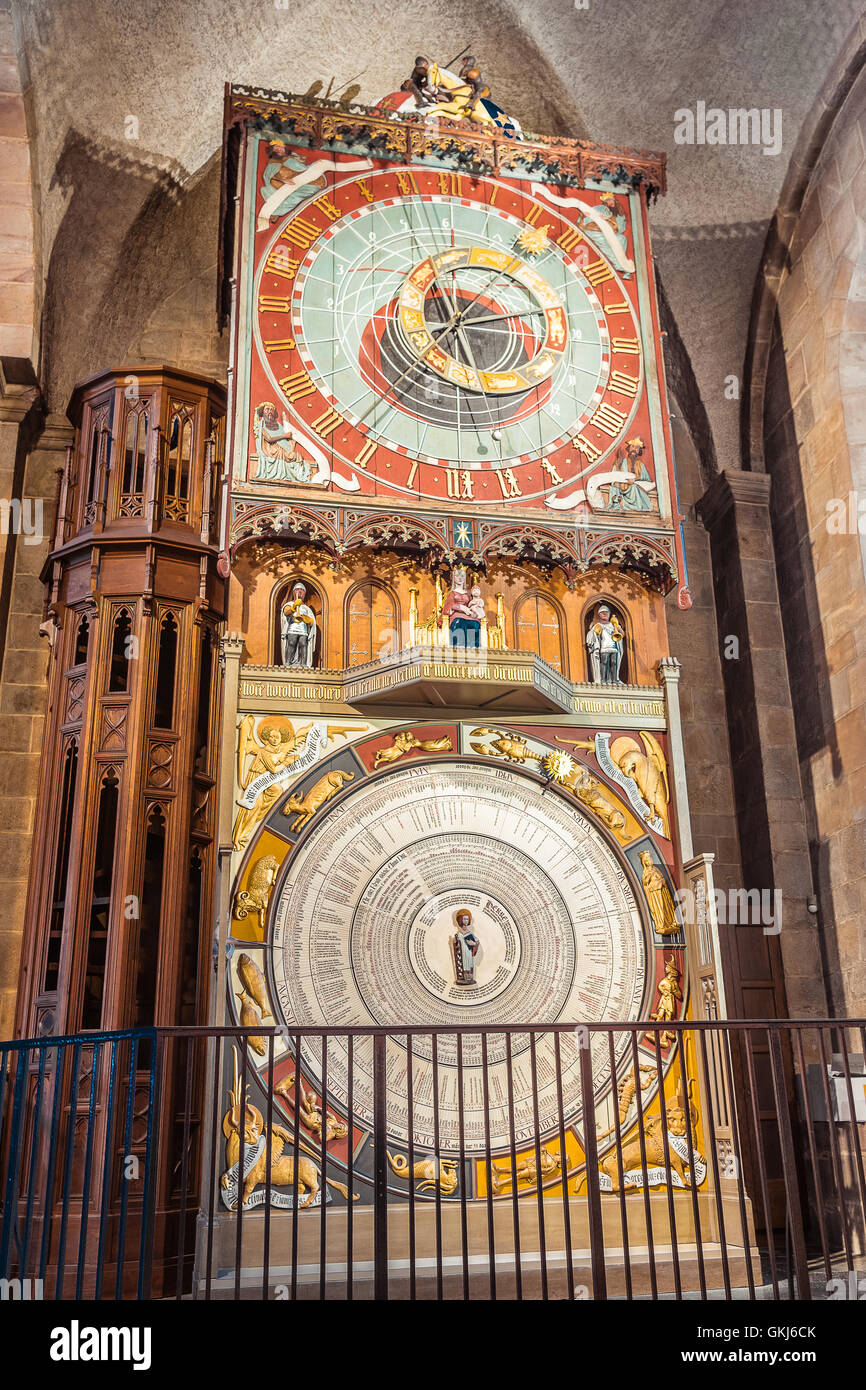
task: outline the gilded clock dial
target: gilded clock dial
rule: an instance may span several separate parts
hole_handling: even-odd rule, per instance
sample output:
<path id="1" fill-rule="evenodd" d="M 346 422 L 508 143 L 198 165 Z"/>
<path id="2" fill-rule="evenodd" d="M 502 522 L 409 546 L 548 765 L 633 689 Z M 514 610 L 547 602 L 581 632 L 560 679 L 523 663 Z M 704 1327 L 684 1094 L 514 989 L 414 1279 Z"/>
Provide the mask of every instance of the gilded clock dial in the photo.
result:
<path id="1" fill-rule="evenodd" d="M 399 492 L 486 502 L 538 497 L 586 472 L 626 434 L 642 382 L 639 334 L 627 292 L 608 259 L 553 209 L 516 186 L 422 169 L 382 170 L 336 182 L 326 197 L 304 204 L 277 228 L 262 258 L 257 277 L 259 346 L 274 388 L 298 423 L 326 441 L 334 457 Z M 273 307 L 289 282 L 285 316 Z"/>

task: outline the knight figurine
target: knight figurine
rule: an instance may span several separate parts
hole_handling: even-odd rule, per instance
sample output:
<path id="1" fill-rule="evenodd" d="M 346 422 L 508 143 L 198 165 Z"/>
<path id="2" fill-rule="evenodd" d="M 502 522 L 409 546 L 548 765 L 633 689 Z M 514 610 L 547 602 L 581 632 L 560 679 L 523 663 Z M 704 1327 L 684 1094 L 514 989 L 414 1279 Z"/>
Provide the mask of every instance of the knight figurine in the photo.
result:
<path id="1" fill-rule="evenodd" d="M 433 105 L 439 100 L 439 92 L 430 79 L 429 62 L 425 56 L 418 56 L 415 60 L 415 64 L 411 75 L 402 85 L 401 90 L 410 92 L 414 96 L 419 109 Z"/>
<path id="2" fill-rule="evenodd" d="M 293 587 L 290 601 L 283 606 L 281 616 L 281 644 L 283 665 L 304 668 L 312 668 L 316 645 L 317 627 L 315 615 L 306 602 L 306 587 L 298 581 Z"/>
<path id="3" fill-rule="evenodd" d="M 586 644 L 589 656 L 593 683 L 607 685 L 621 683 L 619 674 L 622 658 L 624 632 L 616 615 L 612 614 L 608 605 L 602 603 L 597 610 L 594 621 L 590 625 L 586 638 Z"/>

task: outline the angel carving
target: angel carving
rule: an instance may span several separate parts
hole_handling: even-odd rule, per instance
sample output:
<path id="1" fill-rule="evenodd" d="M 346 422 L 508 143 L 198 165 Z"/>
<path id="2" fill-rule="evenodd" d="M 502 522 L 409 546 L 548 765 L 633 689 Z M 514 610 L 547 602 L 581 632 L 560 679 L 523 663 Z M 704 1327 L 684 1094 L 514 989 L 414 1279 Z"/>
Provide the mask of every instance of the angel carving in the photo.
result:
<path id="1" fill-rule="evenodd" d="M 275 775 L 296 761 L 305 744 L 312 722 L 301 725 L 296 731 L 288 718 L 277 715 L 263 720 L 256 735 L 253 715 L 246 715 L 240 724 L 238 740 L 237 782 L 244 792 L 263 774 Z M 233 830 L 233 848 L 240 851 L 244 848 L 257 825 L 263 820 L 284 790 L 282 783 L 272 782 L 260 791 L 250 807 L 240 803 Z"/>
<path id="2" fill-rule="evenodd" d="M 653 734 L 647 731 L 640 731 L 643 748 L 633 737 L 626 735 L 614 739 L 609 748 L 610 756 L 622 773 L 633 781 L 652 814 L 661 823 L 661 832 L 667 840 L 671 837 L 669 813 L 670 792 L 666 758 L 660 744 Z M 562 740 L 558 741 L 592 753 L 596 751 L 596 740 Z"/>
<path id="3" fill-rule="evenodd" d="M 640 731 L 643 749 L 634 738 L 627 736 L 615 738 L 610 747 L 611 757 L 625 776 L 633 779 L 644 800 L 661 823 L 664 837 L 670 839 L 669 803 L 670 793 L 666 759 L 659 742 L 651 732 Z"/>

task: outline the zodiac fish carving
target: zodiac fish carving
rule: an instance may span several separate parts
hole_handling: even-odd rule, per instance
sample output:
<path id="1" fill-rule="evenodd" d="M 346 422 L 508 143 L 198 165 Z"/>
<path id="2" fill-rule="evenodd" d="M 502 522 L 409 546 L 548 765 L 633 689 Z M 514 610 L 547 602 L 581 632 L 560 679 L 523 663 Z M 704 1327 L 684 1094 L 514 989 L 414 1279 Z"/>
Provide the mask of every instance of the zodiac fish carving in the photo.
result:
<path id="1" fill-rule="evenodd" d="M 238 996 L 241 1001 L 239 1013 L 241 1026 L 245 1028 L 250 1028 L 260 1025 L 262 1021 L 252 1004 L 243 991 Z M 257 1055 L 264 1056 L 267 1051 L 267 1042 L 263 1036 L 251 1034 L 247 1036 L 246 1043 Z"/>
<path id="2" fill-rule="evenodd" d="M 386 1150 L 389 1163 L 396 1176 L 407 1179 L 413 1178 L 417 1184 L 417 1191 L 434 1190 L 437 1185 L 444 1196 L 452 1195 L 458 1186 L 457 1163 L 452 1160 L 429 1158 L 416 1161 L 411 1171 L 406 1156 L 402 1154 L 393 1155 Z"/>
<path id="3" fill-rule="evenodd" d="M 415 751 L 437 752 L 446 751 L 452 751 L 452 739 L 448 736 L 443 736 L 435 739 L 419 740 L 412 731 L 401 731 L 395 735 L 391 746 L 382 748 L 377 751 L 373 767 L 378 767 L 395 761 L 402 757 Z"/>
<path id="4" fill-rule="evenodd" d="M 517 1185 L 524 1181 L 533 1186 L 538 1185 L 538 1168 L 537 1157 L 534 1151 L 519 1162 L 516 1168 Z M 492 1164 L 491 1169 L 491 1185 L 495 1193 L 500 1193 L 506 1185 L 511 1183 L 513 1176 L 510 1164 L 504 1165 Z M 561 1156 L 542 1147 L 540 1152 L 542 1181 L 561 1170 Z"/>
<path id="5" fill-rule="evenodd" d="M 471 739 L 484 739 L 492 740 L 486 748 L 483 744 L 472 742 L 471 746 L 475 752 L 485 756 L 494 756 L 498 754 L 509 762 L 522 764 L 529 760 L 539 761 L 540 755 L 533 753 L 522 736 L 488 728 L 479 728 L 472 731 Z"/>
<path id="6" fill-rule="evenodd" d="M 320 778 L 302 798 L 297 792 L 290 796 L 287 803 L 287 810 L 298 813 L 291 829 L 295 831 L 302 829 L 312 818 L 318 810 L 340 791 L 344 783 L 354 779 L 354 772 L 333 769 Z"/>
<path id="7" fill-rule="evenodd" d="M 272 1017 L 271 1011 L 266 1007 L 265 981 L 261 971 L 251 957 L 245 953 L 241 953 L 238 958 L 237 965 L 237 974 L 245 992 L 251 998 L 258 1008 L 262 1018 Z"/>

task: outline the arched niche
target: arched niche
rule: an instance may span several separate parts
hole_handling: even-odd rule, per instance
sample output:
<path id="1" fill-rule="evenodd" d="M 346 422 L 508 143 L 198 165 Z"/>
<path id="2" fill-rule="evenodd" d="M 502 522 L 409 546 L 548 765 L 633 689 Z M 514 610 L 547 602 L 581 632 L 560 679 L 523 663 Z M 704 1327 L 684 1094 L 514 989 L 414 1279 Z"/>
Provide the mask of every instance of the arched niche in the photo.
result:
<path id="1" fill-rule="evenodd" d="M 345 668 L 361 665 L 399 650 L 401 626 L 399 600 L 391 588 L 375 579 L 362 579 L 349 590 L 344 601 L 343 620 L 344 643 L 343 648 L 343 664 Z"/>
<path id="2" fill-rule="evenodd" d="M 586 601 L 581 614 L 580 633 L 582 671 L 573 678 L 589 683 L 595 683 L 592 658 L 587 647 L 587 637 L 591 626 L 598 621 L 599 610 L 605 606 L 610 609 L 611 619 L 616 618 L 623 631 L 622 656 L 619 669 L 619 682 L 626 685 L 634 683 L 636 670 L 632 621 L 627 607 L 608 593 L 598 592 Z"/>
<path id="3" fill-rule="evenodd" d="M 531 589 L 518 600 L 514 608 L 514 645 L 516 650 L 535 653 L 565 676 L 569 676 L 567 629 L 565 614 L 560 603 L 543 590 Z"/>
<path id="4" fill-rule="evenodd" d="M 327 650 L 325 638 L 325 626 L 327 615 L 327 605 L 323 588 L 306 575 L 296 573 L 274 587 L 271 611 L 271 634 L 270 647 L 272 664 L 282 666 L 281 617 L 283 605 L 289 601 L 293 587 L 298 583 L 303 584 L 306 590 L 305 602 L 312 610 L 316 619 L 317 634 L 312 663 L 312 668 L 320 668 L 325 664 L 324 655 Z"/>

